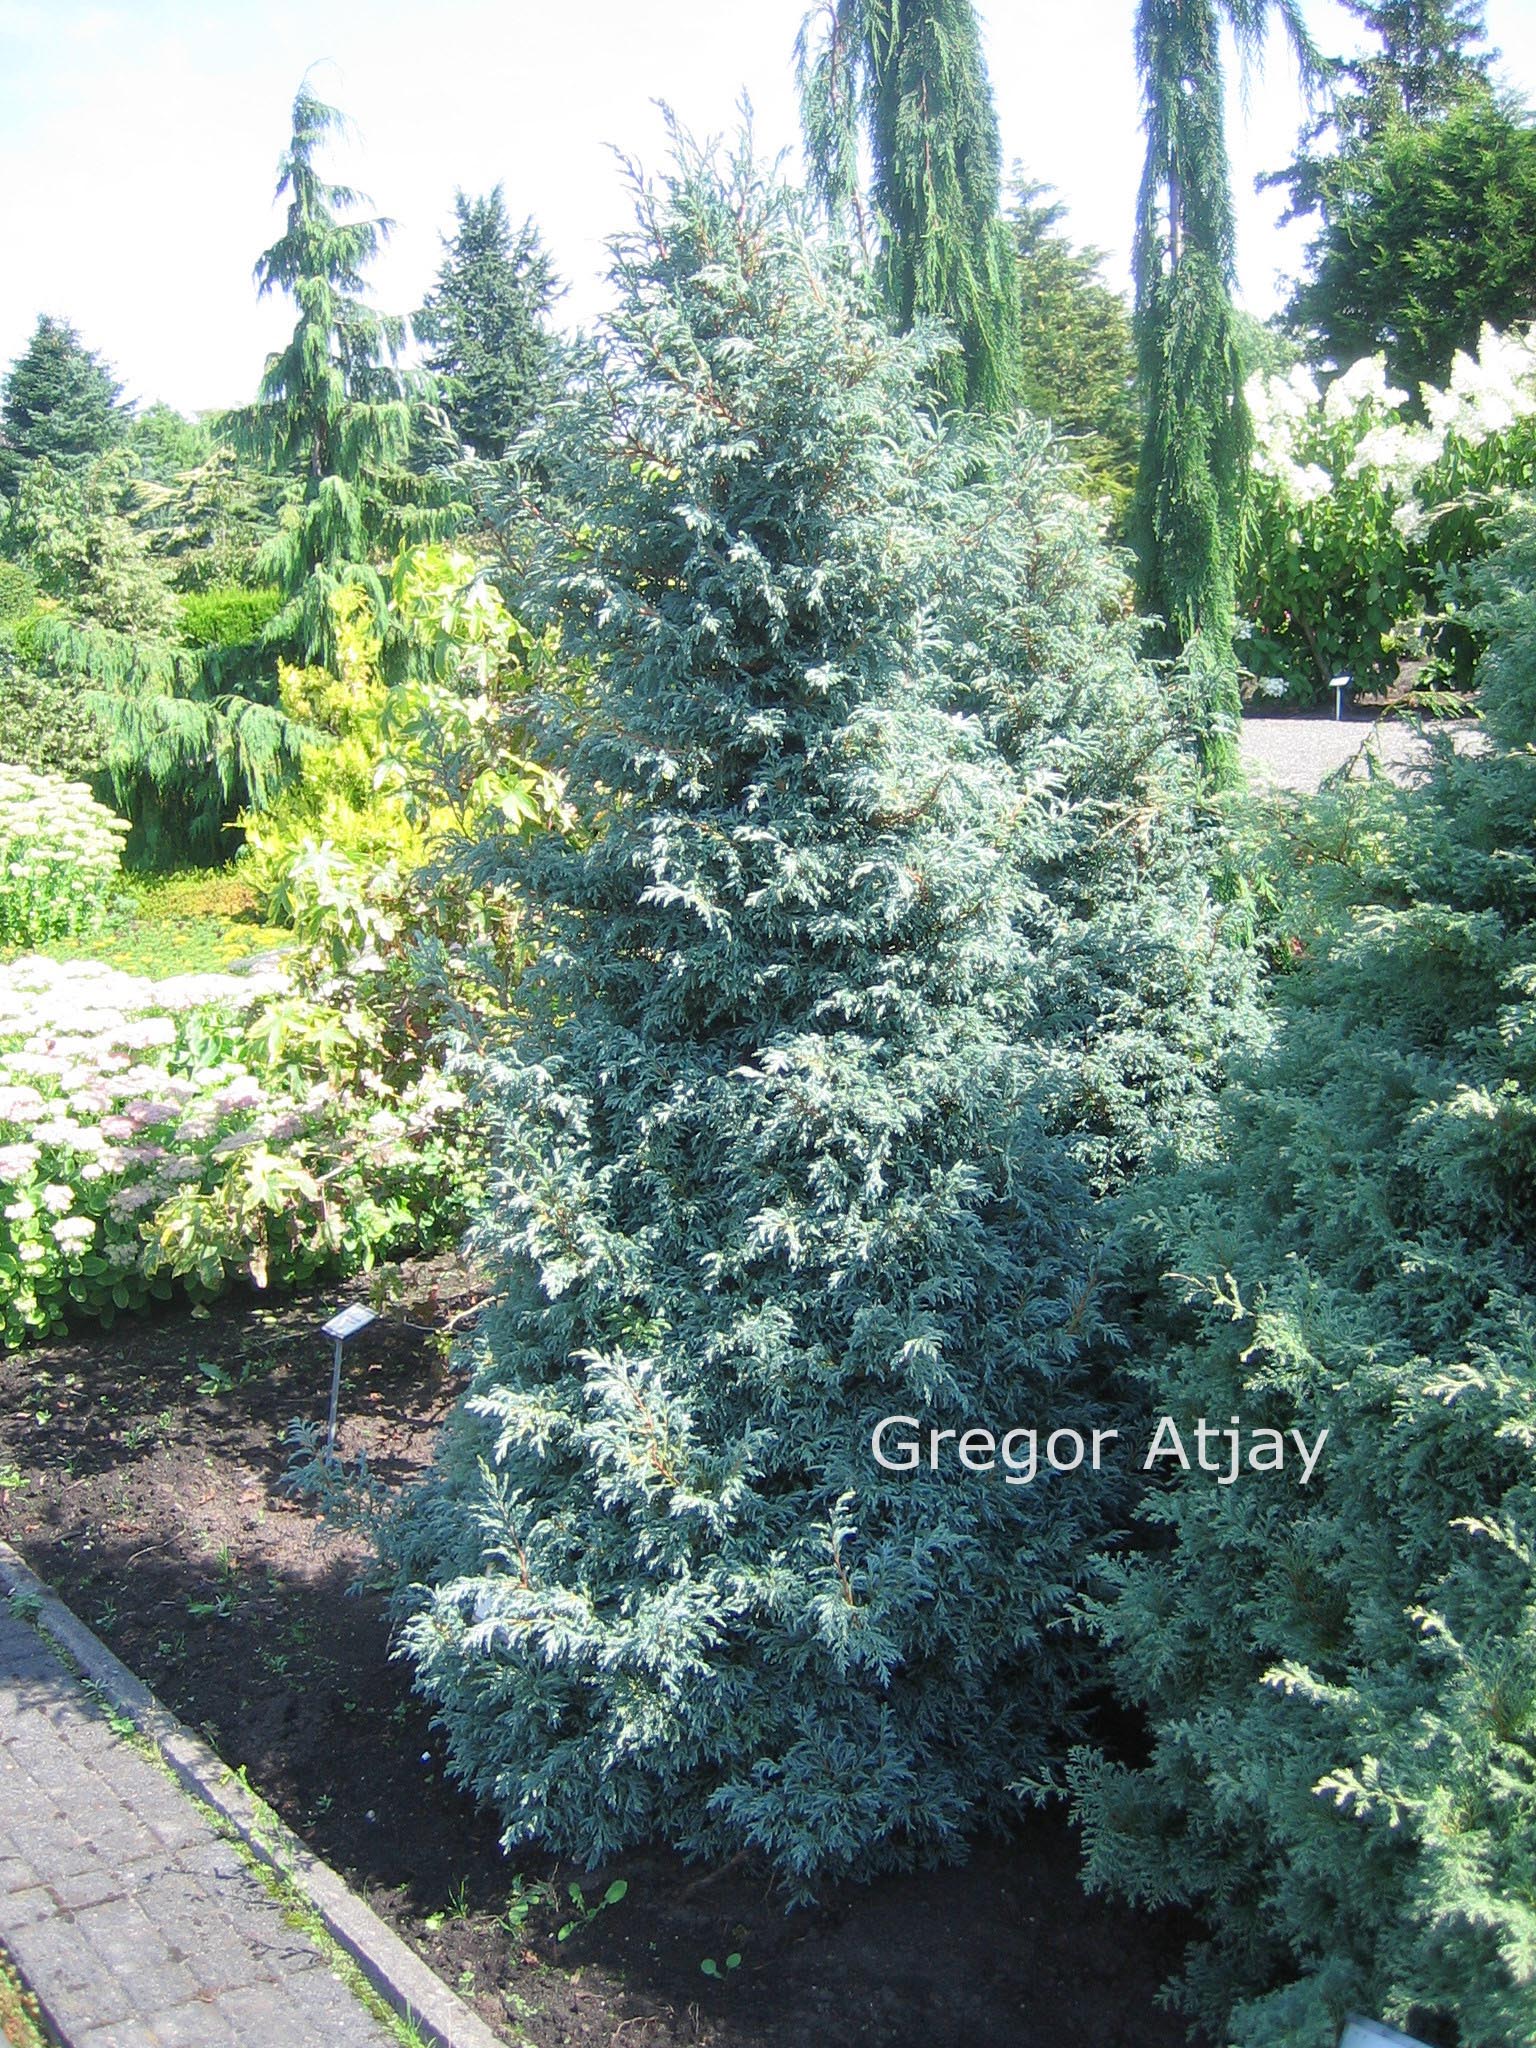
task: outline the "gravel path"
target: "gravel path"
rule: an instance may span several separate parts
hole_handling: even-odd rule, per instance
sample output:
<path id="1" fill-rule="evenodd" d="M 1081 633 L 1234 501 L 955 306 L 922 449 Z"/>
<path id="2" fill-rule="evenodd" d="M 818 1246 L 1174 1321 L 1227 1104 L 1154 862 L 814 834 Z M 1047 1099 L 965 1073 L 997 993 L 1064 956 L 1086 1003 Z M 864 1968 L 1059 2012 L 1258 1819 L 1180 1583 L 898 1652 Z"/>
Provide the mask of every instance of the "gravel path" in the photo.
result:
<path id="1" fill-rule="evenodd" d="M 1359 763 L 1353 771 L 1363 775 L 1365 751 L 1375 754 L 1395 780 L 1409 782 L 1428 760 L 1428 748 L 1418 732 L 1400 718 L 1374 722 L 1361 718 L 1334 719 L 1322 717 L 1245 718 L 1241 738 L 1242 762 L 1255 783 L 1307 793 L 1316 791 L 1325 777 L 1349 761 Z M 1451 734 L 1459 751 L 1475 751 L 1482 741 L 1476 721 L 1456 719 L 1438 728 Z"/>

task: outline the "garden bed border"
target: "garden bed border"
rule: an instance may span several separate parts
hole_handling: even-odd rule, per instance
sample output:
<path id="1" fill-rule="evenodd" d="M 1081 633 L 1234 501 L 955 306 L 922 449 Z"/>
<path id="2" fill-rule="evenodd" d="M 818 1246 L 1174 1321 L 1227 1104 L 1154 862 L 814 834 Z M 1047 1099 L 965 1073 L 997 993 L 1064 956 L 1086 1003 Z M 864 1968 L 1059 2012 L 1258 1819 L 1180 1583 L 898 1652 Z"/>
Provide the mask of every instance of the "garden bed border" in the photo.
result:
<path id="1" fill-rule="evenodd" d="M 26 1602 L 32 1618 L 78 1667 L 82 1676 L 113 1711 L 126 1717 L 190 1796 L 208 1807 L 229 1827 L 252 1856 L 303 1895 L 338 1946 L 351 1958 L 380 1997 L 438 2048 L 505 2048 L 505 2044 L 328 1865 L 321 1861 L 206 1743 L 189 1731 L 33 1571 L 13 1547 L 0 1538 L 0 1594 Z"/>

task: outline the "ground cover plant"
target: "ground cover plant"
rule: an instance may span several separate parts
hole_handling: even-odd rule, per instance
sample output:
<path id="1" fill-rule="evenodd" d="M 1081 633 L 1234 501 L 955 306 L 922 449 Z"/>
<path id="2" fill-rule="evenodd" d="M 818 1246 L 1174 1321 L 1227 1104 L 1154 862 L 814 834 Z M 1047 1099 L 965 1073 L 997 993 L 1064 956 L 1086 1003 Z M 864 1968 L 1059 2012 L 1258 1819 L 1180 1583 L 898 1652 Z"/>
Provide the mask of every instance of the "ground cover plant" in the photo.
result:
<path id="1" fill-rule="evenodd" d="M 1146 1370 L 1160 1410 L 1331 1433 L 1313 1482 L 1303 1491 L 1249 1473 L 1229 1487 L 1177 1473 L 1148 1509 L 1154 1540 L 1116 1565 L 1101 1621 L 1118 1687 L 1148 1716 L 1153 1754 L 1140 1769 L 1082 1760 L 1077 1784 L 1093 1879 L 1145 1900 L 1185 1900 L 1210 1921 L 1210 1937 L 1191 1950 L 1184 1992 L 1225 2040 L 1255 2048 L 1330 2048 L 1348 2011 L 1377 2012 L 1421 2038 L 1471 2048 L 1515 2048 L 1536 2034 L 1530 1896 L 1536 1738 L 1536 1600 L 1532 1548 L 1532 1008 L 1536 950 L 1532 777 L 1536 764 L 1536 513 L 1527 507 L 1496 561 L 1480 680 L 1490 750 L 1471 759 L 1446 755 L 1423 790 L 1358 794 L 1342 919 L 1285 984 L 1274 1049 L 1230 1095 L 1222 1161 L 1142 1196 L 1148 1267 L 1187 1276 Z M 1315 847 L 1345 840 L 1325 819 Z"/>
<path id="2" fill-rule="evenodd" d="M 292 927 L 266 921 L 258 893 L 238 870 L 222 867 L 184 868 L 166 873 L 138 872 L 122 875 L 99 924 L 88 934 L 50 941 L 46 950 L 52 960 L 87 959 L 153 980 L 180 975 L 224 971 L 258 957 L 269 965 L 291 960 L 297 947 Z"/>
<path id="3" fill-rule="evenodd" d="M 1119 587 L 1034 430 L 935 429 L 926 405 L 926 342 L 889 336 L 856 277 L 809 240 L 801 200 L 739 159 L 729 166 L 684 153 L 617 257 L 623 308 L 577 413 L 537 448 L 548 487 L 526 589 L 589 675 L 580 704 L 550 689 L 540 715 L 580 811 L 573 835 L 490 842 L 481 859 L 518 883 L 543 944 L 521 1027 L 482 1072 L 498 1140 L 494 1210 L 477 1243 L 498 1284 L 430 1481 L 385 1509 L 377 1536 L 403 1587 L 403 1640 L 445 1732 L 452 1769 L 500 1811 L 507 1837 L 596 1861 L 655 1837 L 700 1857 L 758 1850 L 788 1893 L 961 1849 L 979 1819 L 1019 1810 L 1021 1780 L 1048 1778 L 1081 1672 L 1065 1616 L 1114 1479 L 1024 1491 L 949 1471 L 883 1475 L 868 1451 L 880 1415 L 1039 1415 L 1087 1430 L 1120 1414 L 1095 1262 L 1094 1193 L 1152 1140 L 1197 1136 L 1243 984 L 1192 866 L 1182 807 L 1191 772 L 1111 602 Z"/>

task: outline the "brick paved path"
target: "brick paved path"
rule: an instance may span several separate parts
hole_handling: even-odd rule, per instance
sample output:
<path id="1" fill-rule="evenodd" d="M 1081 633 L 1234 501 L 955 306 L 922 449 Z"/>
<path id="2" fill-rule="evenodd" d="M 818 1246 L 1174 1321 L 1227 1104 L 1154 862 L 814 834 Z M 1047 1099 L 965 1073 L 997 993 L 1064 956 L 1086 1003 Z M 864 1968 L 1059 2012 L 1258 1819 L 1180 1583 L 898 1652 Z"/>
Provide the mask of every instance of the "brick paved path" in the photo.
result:
<path id="1" fill-rule="evenodd" d="M 387 2048 L 393 2038 L 334 1976 L 308 1938 L 285 1924 L 284 1910 L 175 1782 L 134 1745 L 118 1737 L 40 1636 L 0 1604 L 0 1938 L 68 2048 Z"/>

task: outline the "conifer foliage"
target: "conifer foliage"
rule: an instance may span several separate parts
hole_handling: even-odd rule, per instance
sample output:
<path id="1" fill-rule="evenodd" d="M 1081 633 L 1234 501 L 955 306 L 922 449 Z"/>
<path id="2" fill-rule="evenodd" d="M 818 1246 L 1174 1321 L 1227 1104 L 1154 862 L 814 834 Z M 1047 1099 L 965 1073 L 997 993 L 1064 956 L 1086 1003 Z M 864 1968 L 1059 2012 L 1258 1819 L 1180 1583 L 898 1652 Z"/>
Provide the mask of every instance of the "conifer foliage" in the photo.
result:
<path id="1" fill-rule="evenodd" d="M 488 867 L 516 877 L 547 937 L 532 1019 L 483 1076 L 502 1129 L 496 1200 L 479 1248 L 499 1282 L 431 1476 L 385 1514 L 379 1538 L 402 1583 L 403 1638 L 460 1774 L 522 1840 L 592 1859 L 653 1837 L 700 1856 L 754 1847 L 790 1889 L 949 1852 L 1057 1758 L 1078 1675 L 1066 1617 L 1088 1543 L 1117 1502 L 1114 1473 L 1016 1486 L 956 1468 L 882 1471 L 869 1448 L 879 1418 L 1114 1427 L 1092 1193 L 1152 1139 L 1138 1118 L 1195 1131 L 1232 990 L 1177 824 L 1180 765 L 1111 603 L 1116 581 L 1028 427 L 1022 440 L 927 415 L 927 343 L 899 337 L 808 235 L 804 204 L 738 160 L 728 170 L 680 145 L 679 165 L 618 255 L 621 310 L 559 433 L 546 438 L 531 587 L 587 681 L 578 718 L 550 696 L 540 714 L 587 812 L 569 840 L 485 848 Z"/>
<path id="2" fill-rule="evenodd" d="M 1536 1275 L 1536 832 L 1536 508 L 1529 507 L 1501 557 L 1480 684 L 1491 744 L 1485 755 L 1445 759 L 1428 789 L 1365 796 L 1363 816 L 1321 821 L 1318 847 L 1362 849 L 1349 918 L 1319 960 L 1287 979 L 1276 1049 L 1230 1097 L 1224 1159 L 1146 1200 L 1153 1270 L 1196 1277 L 1151 1363 L 1153 1404 L 1181 1419 L 1330 1431 L 1313 1478 L 1177 1474 L 1156 1507 L 1157 1543 L 1119 1569 L 1103 1622 L 1121 1689 L 1151 1720 L 1152 1761 L 1136 1770 L 1082 1760 L 1078 1783 L 1094 1878 L 1145 1900 L 1190 1902 L 1211 1924 L 1211 1938 L 1191 1953 L 1185 1988 L 1218 2039 L 1248 2048 L 1332 2048 L 1349 2011 L 1379 2014 L 1419 2038 L 1474 2048 L 1525 2048 L 1536 2036 L 1532 1854 L 1536 1839 L 1536 1331 L 1531 1314 Z"/>
<path id="3" fill-rule="evenodd" d="M 391 551 L 408 529 L 428 531 L 431 519 L 411 519 L 421 489 L 407 471 L 417 397 L 396 362 L 406 339 L 404 318 L 378 312 L 366 300 L 363 273 L 393 226 L 384 217 L 343 219 L 341 214 L 367 201 L 365 195 L 322 177 L 315 158 L 325 138 L 345 128 L 344 116 L 315 97 L 305 82 L 294 100 L 290 145 L 281 161 L 277 197 L 288 200 L 284 233 L 258 260 L 254 271 L 260 294 L 279 289 L 293 298 L 299 314 L 289 343 L 268 359 L 256 404 L 224 415 L 223 425 L 237 449 L 296 481 L 299 494 L 257 565 L 259 577 L 280 587 L 287 601 L 267 636 L 311 659 L 335 659 L 332 594 L 343 582 L 358 581 L 385 608 L 374 565 L 380 551 Z"/>
<path id="4" fill-rule="evenodd" d="M 28 467 L 43 458 L 59 469 L 80 466 L 114 446 L 127 430 L 127 409 L 120 403 L 122 387 L 99 357 L 84 346 L 72 325 L 41 315 L 27 346 L 0 382 L 0 492 L 13 497 Z"/>
<path id="5" fill-rule="evenodd" d="M 412 323 L 417 340 L 426 345 L 428 366 L 439 380 L 443 406 L 458 438 L 483 460 L 499 461 L 547 392 L 551 367 L 551 341 L 543 323 L 559 287 L 531 219 L 514 232 L 508 220 L 501 186 L 474 200 L 459 191 L 455 198 L 456 231 L 448 241 L 435 289 Z"/>
<path id="6" fill-rule="evenodd" d="M 925 316 L 949 323 L 962 353 L 938 358 L 933 375 L 949 403 L 1004 411 L 1018 402 L 1020 380 L 1018 291 L 1011 238 L 999 218 L 1001 143 L 973 0 L 831 0 L 807 18 L 798 46 L 807 151 L 818 190 L 834 215 L 856 202 L 859 123 L 866 128 L 875 167 L 873 195 L 882 237 L 881 272 L 893 314 L 903 331 Z M 812 58 L 811 39 L 816 24 L 824 25 L 823 44 Z"/>
<path id="7" fill-rule="evenodd" d="M 1143 85 L 1146 152 L 1133 251 L 1136 344 L 1144 430 L 1133 521 L 1142 608 L 1162 621 L 1160 653 L 1186 656 L 1199 688 L 1203 752 L 1212 779 L 1228 780 L 1235 769 L 1239 696 L 1232 640 L 1236 552 L 1251 429 L 1242 396 L 1243 376 L 1231 301 L 1235 261 L 1234 222 L 1225 136 L 1220 31 L 1227 20 L 1250 49 L 1261 39 L 1272 0 L 1139 0 L 1135 50 Z M 1308 67 L 1313 50 L 1296 0 L 1272 1 Z"/>

